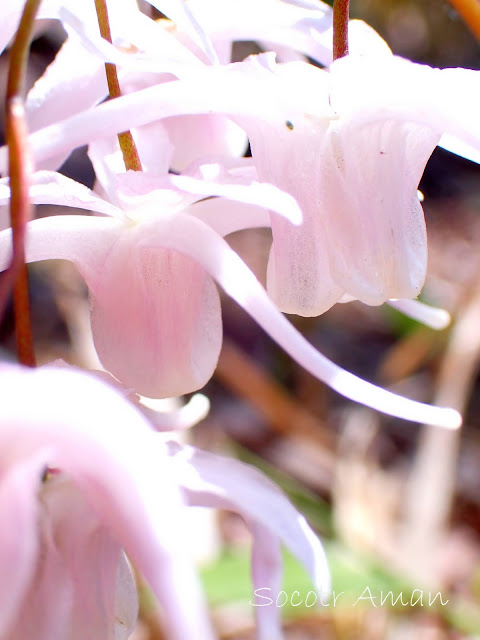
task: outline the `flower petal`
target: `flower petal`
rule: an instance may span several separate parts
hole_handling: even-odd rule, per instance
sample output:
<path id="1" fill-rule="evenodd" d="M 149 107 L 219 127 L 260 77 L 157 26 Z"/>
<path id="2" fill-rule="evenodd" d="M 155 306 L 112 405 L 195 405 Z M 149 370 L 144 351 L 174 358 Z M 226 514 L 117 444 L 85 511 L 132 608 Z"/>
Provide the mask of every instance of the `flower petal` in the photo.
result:
<path id="1" fill-rule="evenodd" d="M 285 218 L 295 225 L 300 225 L 302 221 L 302 213 L 295 199 L 288 193 L 269 183 L 263 183 L 242 178 L 226 171 L 218 164 L 202 165 L 199 171 L 202 179 L 185 175 L 177 176 L 170 176 L 169 180 L 177 188 L 188 193 L 210 196 L 217 196 L 236 201 L 267 208 Z"/>
<path id="2" fill-rule="evenodd" d="M 123 230 L 125 224 L 115 219 L 98 217 L 61 215 L 48 217 L 34 220 L 29 223 L 27 231 L 26 254 L 27 262 L 32 262 L 51 259 L 64 259 L 75 263 L 80 272 L 87 282 L 98 276 L 98 270 L 102 268 L 104 258 Z M 9 264 L 11 249 L 11 229 L 0 232 L 0 271 L 5 270 Z"/>
<path id="3" fill-rule="evenodd" d="M 227 293 L 242 306 L 271 337 L 297 362 L 315 376 L 346 397 L 387 414 L 422 423 L 432 424 L 456 429 L 462 421 L 458 412 L 452 409 L 435 407 L 401 397 L 360 379 L 337 366 L 312 347 L 280 313 L 254 275 L 232 249 L 210 228 L 198 220 L 180 213 L 163 225 L 158 225 L 146 234 L 142 244 L 147 248 L 168 248 L 188 255 L 212 275 Z"/>
<path id="4" fill-rule="evenodd" d="M 82 184 L 55 172 L 49 171 L 38 171 L 31 176 L 30 199 L 33 204 L 47 204 L 85 209 L 89 211 L 94 211 L 115 217 L 124 218 L 123 212 L 100 197 Z M 9 179 L 1 179 L 0 184 L 0 207 L 9 205 L 10 199 Z"/>
<path id="5" fill-rule="evenodd" d="M 141 225 L 123 231 L 94 279 L 87 280 L 91 293 L 93 335 L 98 354 L 104 366 L 126 385 L 143 395 L 156 398 L 175 396 L 194 391 L 204 386 L 212 375 L 217 363 L 222 341 L 222 324 L 218 292 L 213 282 L 203 268 L 190 258 L 175 251 L 157 249 L 153 252 L 142 244 L 148 229 Z"/>
<path id="6" fill-rule="evenodd" d="M 183 466 L 178 465 L 179 481 L 186 491 L 190 504 L 201 506 L 212 506 L 236 511 L 244 518 L 253 535 L 252 573 L 255 590 L 268 588 L 275 593 L 279 591 L 281 584 L 282 559 L 279 550 L 278 541 L 282 542 L 297 557 L 307 570 L 320 594 L 328 595 L 330 590 L 330 577 L 326 557 L 322 546 L 302 515 L 295 509 L 274 483 L 252 466 L 188 446 L 181 447 L 176 443 L 170 443 L 170 449 L 175 459 L 183 461 Z M 280 636 L 279 620 L 275 605 L 257 608 L 259 627 L 259 638 L 269 640 Z"/>
<path id="7" fill-rule="evenodd" d="M 102 104 L 88 111 L 71 117 L 32 134 L 29 139 L 33 156 L 37 162 L 74 149 L 95 139 L 107 136 L 171 116 L 204 113 L 225 113 L 260 118 L 267 122 L 281 123 L 285 127 L 286 115 L 294 109 L 298 111 L 298 103 L 292 93 L 288 103 L 284 104 L 284 96 L 280 101 L 277 87 L 268 68 L 272 58 L 266 54 L 226 67 L 184 68 L 185 80 L 169 82 L 143 89 Z M 316 113 L 329 113 L 328 94 L 324 92 L 325 87 L 321 86 L 318 91 L 323 97 L 319 104 L 310 104 Z M 252 92 L 263 98 L 252 102 L 244 98 Z M 4 170 L 6 155 L 2 150 L 0 168 Z M 312 86 L 312 96 L 317 93 Z M 321 76 L 315 76 L 320 82 Z"/>

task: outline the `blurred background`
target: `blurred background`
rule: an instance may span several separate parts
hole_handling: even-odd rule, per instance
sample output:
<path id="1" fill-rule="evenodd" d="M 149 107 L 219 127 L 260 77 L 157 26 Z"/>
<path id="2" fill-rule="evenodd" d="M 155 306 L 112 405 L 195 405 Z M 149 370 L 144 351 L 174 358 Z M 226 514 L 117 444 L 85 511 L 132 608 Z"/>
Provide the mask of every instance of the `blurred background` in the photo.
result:
<path id="1" fill-rule="evenodd" d="M 237 305 L 223 297 L 225 343 L 216 375 L 204 391 L 211 401 L 211 413 L 188 436 L 194 445 L 229 454 L 259 467 L 280 485 L 324 540 L 331 565 L 335 592 L 343 595 L 330 607 L 283 606 L 286 639 L 291 640 L 417 639 L 426 640 L 480 638 L 480 405 L 478 371 L 480 349 L 480 169 L 475 165 L 437 148 L 429 162 L 419 188 L 423 192 L 429 242 L 428 276 L 422 299 L 451 311 L 452 326 L 440 332 L 425 328 L 389 308 L 375 308 L 356 303 L 340 304 L 318 319 L 290 318 L 316 348 L 341 366 L 373 382 L 418 400 L 455 406 L 465 413 L 462 432 L 452 433 L 388 418 L 344 400 L 293 363 Z M 480 68 L 480 47 L 450 4 L 442 0 L 351 0 L 351 16 L 365 20 L 385 38 L 395 53 L 429 65 Z M 192 538 L 215 621 L 222 638 L 245 640 L 254 638 L 249 571 L 249 537 L 244 523 L 232 513 L 222 512 L 197 520 Z M 86 367 L 91 360 L 88 303 L 84 283 L 70 264 L 58 261 L 34 265 L 30 270 L 35 340 L 40 364 L 58 358 Z M 262 279 L 272 236 L 266 229 L 233 234 L 228 241 Z M 31 47 L 30 85 L 49 64 L 65 36 L 61 27 L 46 24 Z M 162 636 L 158 613 L 145 589 L 137 640 L 159 640 Z M 285 593 L 301 592 L 304 600 L 312 585 L 292 557 L 285 556 Z M 93 187 L 93 173 L 84 149 L 74 153 L 61 171 Z M 0 328 L 3 357 L 14 357 L 13 322 L 10 312 Z M 59 213 L 58 209 L 37 207 L 37 216 Z M 0 72 L 5 79 L 6 56 L 0 57 Z"/>

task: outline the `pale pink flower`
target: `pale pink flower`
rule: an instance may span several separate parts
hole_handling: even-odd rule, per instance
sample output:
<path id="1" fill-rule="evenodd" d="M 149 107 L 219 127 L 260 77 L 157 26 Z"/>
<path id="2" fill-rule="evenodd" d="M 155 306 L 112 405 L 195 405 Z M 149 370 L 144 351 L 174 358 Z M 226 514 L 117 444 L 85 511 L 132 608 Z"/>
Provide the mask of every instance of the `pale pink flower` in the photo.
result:
<path id="1" fill-rule="evenodd" d="M 168 640 L 207 640 L 215 638 L 189 558 L 187 525 L 184 504 L 226 508 L 242 514 L 253 535 L 252 570 L 254 587 L 278 589 L 281 572 L 280 544 L 285 544 L 308 570 L 319 593 L 326 596 L 331 585 L 323 547 L 306 522 L 271 481 L 246 464 L 165 441 L 129 402 L 107 385 L 81 372 L 47 367 L 34 371 L 6 365 L 0 367 L 1 406 L 0 411 L 0 501 L 3 523 L 0 539 L 0 636 L 6 640 L 53 638 L 60 640 L 126 640 L 134 627 L 137 611 L 136 589 L 122 548 L 149 583 L 162 605 Z M 277 607 L 256 609 L 259 640 L 282 638 Z"/>
<path id="2" fill-rule="evenodd" d="M 269 292 L 282 310 L 303 315 L 319 315 L 337 301 L 354 298 L 375 306 L 391 298 L 416 298 L 424 283 L 427 255 L 425 225 L 416 189 L 427 159 L 445 131 L 478 149 L 480 133 L 475 113 L 480 100 L 476 87 L 478 72 L 461 69 L 436 70 L 385 54 L 376 61 L 353 57 L 336 61 L 329 73 L 303 63 L 276 64 L 269 56 L 252 57 L 245 62 L 219 68 L 199 68 L 192 78 L 145 89 L 31 136 L 37 157 L 49 157 L 59 148 L 70 147 L 115 130 L 141 125 L 178 113 L 229 113 L 248 133 L 258 177 L 280 187 L 295 196 L 303 212 L 303 225 L 297 229 L 282 220 L 272 219 L 273 243 L 268 276 Z"/>
<path id="3" fill-rule="evenodd" d="M 68 259 L 75 263 L 89 286 L 92 303 L 92 327 L 97 348 L 104 366 L 127 386 L 144 395 L 162 397 L 184 393 L 201 387 L 213 373 L 221 344 L 222 331 L 219 301 L 214 279 L 299 363 L 344 396 L 390 414 L 421 422 L 451 426 L 459 425 L 459 415 L 454 411 L 425 405 L 401 398 L 361 380 L 339 368 L 315 350 L 280 313 L 256 278 L 220 235 L 247 226 L 265 225 L 265 218 L 256 214 L 247 218 L 233 208 L 208 209 L 203 202 L 197 213 L 195 202 L 211 194 L 264 206 L 299 222 L 299 211 L 292 197 L 267 184 L 246 181 L 242 176 L 232 183 L 232 175 L 215 165 L 203 166 L 203 180 L 186 175 L 161 177 L 131 172 L 117 176 L 117 190 L 112 192 L 120 206 L 112 205 L 84 187 L 58 174 L 40 173 L 31 191 L 33 201 L 84 207 L 104 213 L 110 217 L 56 216 L 32 221 L 29 225 L 27 256 L 28 261 L 56 258 Z M 0 233 L 0 266 L 3 270 L 9 263 L 10 229 Z M 8 188 L 4 184 L 3 202 L 8 202 Z M 112 191 L 113 183 L 107 181 L 105 189 Z"/>

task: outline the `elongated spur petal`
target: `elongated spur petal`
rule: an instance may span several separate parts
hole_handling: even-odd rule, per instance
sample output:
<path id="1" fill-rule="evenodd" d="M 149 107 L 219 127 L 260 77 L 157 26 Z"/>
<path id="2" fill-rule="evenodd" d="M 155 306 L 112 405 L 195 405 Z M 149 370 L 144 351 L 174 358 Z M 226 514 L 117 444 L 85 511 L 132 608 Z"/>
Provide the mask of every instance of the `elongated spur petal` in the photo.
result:
<path id="1" fill-rule="evenodd" d="M 449 312 L 440 308 L 436 308 L 416 300 L 401 299 L 399 300 L 392 300 L 386 301 L 390 306 L 431 328 L 439 330 L 446 328 L 450 324 L 451 318 Z"/>
<path id="2" fill-rule="evenodd" d="M 227 294 L 237 301 L 292 358 L 315 376 L 346 397 L 388 414 L 421 423 L 433 424 L 456 429 L 462 421 L 458 412 L 452 409 L 431 406 L 401 397 L 360 379 L 337 366 L 313 348 L 276 308 L 254 275 L 237 255 L 213 230 L 195 218 L 178 214 L 167 223 L 155 229 L 143 241 L 144 247 L 173 249 L 191 257 L 218 281 Z"/>
<path id="3" fill-rule="evenodd" d="M 37 171 L 31 178 L 30 193 L 30 199 L 33 204 L 48 204 L 69 207 L 79 208 L 118 217 L 123 217 L 123 213 L 118 208 L 101 198 L 91 190 L 79 183 L 58 173 L 50 171 Z M 0 184 L 0 208 L 9 205 L 10 199 L 10 189 L 8 179 L 1 179 Z"/>
<path id="4" fill-rule="evenodd" d="M 171 443 L 170 447 L 175 459 L 183 461 L 183 466 L 178 465 L 179 481 L 186 490 L 190 503 L 196 505 L 218 507 L 236 511 L 244 518 L 253 535 L 252 574 L 255 589 L 270 589 L 274 594 L 280 590 L 282 561 L 278 543 L 283 543 L 302 563 L 310 574 L 314 583 L 320 594 L 328 595 L 330 588 L 330 577 L 327 562 L 322 546 L 302 515 L 298 513 L 278 488 L 264 475 L 249 465 L 204 451 Z M 278 613 L 274 604 L 267 607 L 258 607 L 256 611 L 259 624 L 259 637 L 264 639 L 280 637 Z"/>
<path id="5" fill-rule="evenodd" d="M 217 196 L 234 201 L 241 202 L 269 209 L 273 212 L 288 220 L 295 225 L 300 225 L 302 221 L 302 213 L 295 199 L 288 193 L 268 183 L 264 183 L 235 176 L 225 171 L 217 164 L 201 165 L 201 179 L 184 175 L 170 177 L 170 182 L 179 189 L 188 193 L 210 196 Z"/>

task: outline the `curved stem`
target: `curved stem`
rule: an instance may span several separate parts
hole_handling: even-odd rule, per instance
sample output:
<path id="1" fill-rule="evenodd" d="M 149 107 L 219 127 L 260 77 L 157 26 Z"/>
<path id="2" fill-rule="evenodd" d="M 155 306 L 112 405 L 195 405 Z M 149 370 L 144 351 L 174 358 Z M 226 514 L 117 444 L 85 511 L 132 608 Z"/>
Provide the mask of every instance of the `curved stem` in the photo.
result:
<path id="1" fill-rule="evenodd" d="M 35 18 L 41 0 L 27 0 L 13 44 L 10 52 L 6 101 L 6 135 L 8 147 L 10 186 L 11 191 L 10 210 L 13 252 L 10 266 L 7 275 L 0 288 L 0 314 L 3 313 L 10 289 L 13 284 L 14 309 L 18 358 L 21 363 L 30 366 L 35 366 L 35 359 L 30 314 L 27 268 L 25 262 L 25 244 L 26 226 L 31 217 L 31 205 L 29 195 L 29 179 L 33 169 L 28 147 L 28 134 L 26 125 L 23 98 L 25 87 L 26 70 L 30 43 L 32 38 Z"/>
<path id="2" fill-rule="evenodd" d="M 118 138 L 124 161 L 127 170 L 142 171 L 142 167 L 138 152 L 132 135 L 130 131 L 126 131 L 118 134 Z M 102 37 L 112 44 L 112 40 L 107 8 L 106 4 L 106 0 L 95 0 L 95 4 L 100 31 Z M 110 97 L 113 98 L 120 97 L 121 93 L 116 66 L 111 63 L 105 63 L 107 81 Z"/>
<path id="3" fill-rule="evenodd" d="M 333 59 L 335 60 L 348 55 L 348 34 L 349 6 L 350 0 L 334 0 L 333 7 Z"/>

